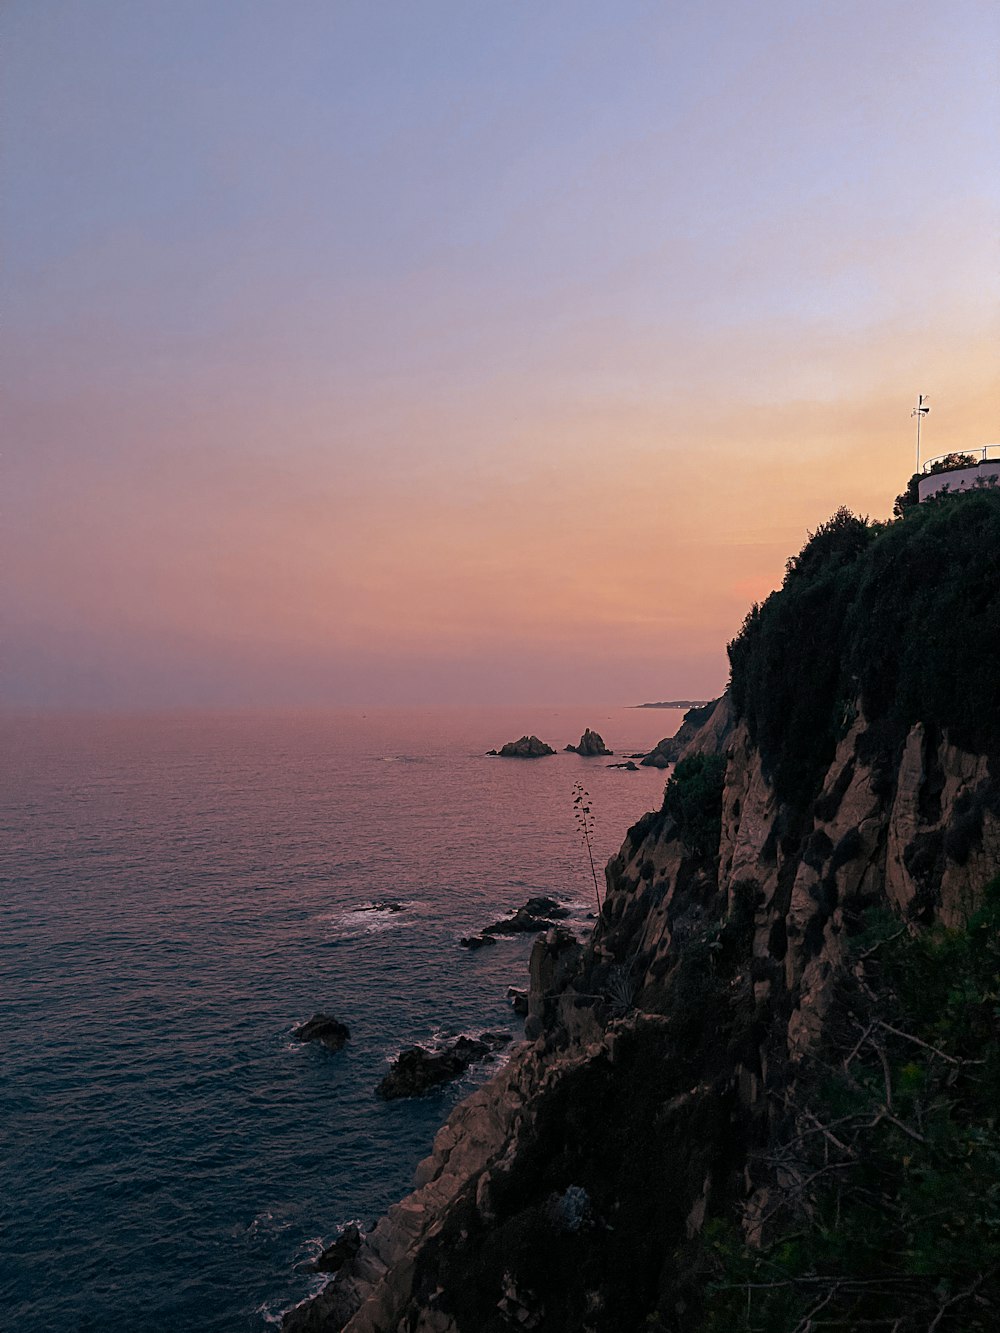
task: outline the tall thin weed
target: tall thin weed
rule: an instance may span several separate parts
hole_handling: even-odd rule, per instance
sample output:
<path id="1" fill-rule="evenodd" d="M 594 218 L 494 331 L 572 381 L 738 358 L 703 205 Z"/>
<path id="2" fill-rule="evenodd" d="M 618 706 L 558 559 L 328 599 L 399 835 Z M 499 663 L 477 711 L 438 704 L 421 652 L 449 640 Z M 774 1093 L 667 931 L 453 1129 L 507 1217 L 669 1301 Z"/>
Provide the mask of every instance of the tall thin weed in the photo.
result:
<path id="1" fill-rule="evenodd" d="M 590 795 L 579 781 L 573 788 L 573 804 L 574 816 L 582 841 L 587 851 L 597 903 L 598 915 L 600 915 L 602 908 L 601 898 L 593 853 L 592 837 L 594 830 L 594 820 Z"/>

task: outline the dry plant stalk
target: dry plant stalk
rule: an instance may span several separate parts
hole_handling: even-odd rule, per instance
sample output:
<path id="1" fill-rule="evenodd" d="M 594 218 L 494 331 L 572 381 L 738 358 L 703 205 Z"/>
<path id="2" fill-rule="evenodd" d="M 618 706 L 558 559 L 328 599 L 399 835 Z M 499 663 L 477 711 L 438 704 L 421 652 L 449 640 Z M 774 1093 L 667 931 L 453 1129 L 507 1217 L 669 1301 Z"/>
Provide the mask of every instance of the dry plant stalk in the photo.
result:
<path id="1" fill-rule="evenodd" d="M 599 915 L 602 909 L 601 899 L 593 854 L 592 839 L 594 828 L 594 819 L 590 802 L 591 798 L 581 783 L 577 782 L 573 788 L 573 798 L 574 816 L 583 842 L 586 848 L 590 865 Z"/>

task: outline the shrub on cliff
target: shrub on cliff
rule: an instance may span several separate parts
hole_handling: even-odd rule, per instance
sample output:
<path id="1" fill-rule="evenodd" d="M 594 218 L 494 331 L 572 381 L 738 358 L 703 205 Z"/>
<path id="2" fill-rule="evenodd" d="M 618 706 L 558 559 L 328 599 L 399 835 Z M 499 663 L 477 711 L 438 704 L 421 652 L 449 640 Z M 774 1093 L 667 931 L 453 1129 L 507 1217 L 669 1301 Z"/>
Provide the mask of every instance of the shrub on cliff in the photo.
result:
<path id="1" fill-rule="evenodd" d="M 812 534 L 798 556 L 788 560 L 783 587 L 760 606 L 755 603 L 728 649 L 731 667 L 731 692 L 737 715 L 746 718 L 752 739 L 760 749 L 766 772 L 784 800 L 809 799 L 832 756 L 847 699 L 842 699 L 842 650 L 845 617 L 854 595 L 857 565 L 877 535 L 878 527 L 842 508 Z"/>
<path id="2" fill-rule="evenodd" d="M 1000 651 L 1000 491 L 982 490 L 942 497 L 907 511 L 902 521 L 877 525 L 841 509 L 812 535 L 799 555 L 789 561 L 782 587 L 750 612 L 729 648 L 732 702 L 760 750 L 765 772 L 782 800 L 803 808 L 810 802 L 860 699 L 876 743 L 893 755 L 915 722 L 947 730 L 955 744 L 986 753 L 1000 748 L 1000 712 L 991 698 L 993 673 Z"/>
<path id="3" fill-rule="evenodd" d="M 858 680 L 863 708 L 870 720 L 885 718 L 897 737 L 918 720 L 948 730 L 954 743 L 972 750 L 991 751 L 1000 743 L 1000 710 L 996 709 L 995 672 L 1000 653 L 1000 493 L 983 490 L 926 502 L 902 521 L 885 528 L 857 568 L 857 584 L 846 624 L 841 666 L 844 681 Z"/>
<path id="4" fill-rule="evenodd" d="M 702 1258 L 715 1273 L 699 1333 L 762 1333 L 766 1330 L 820 1328 L 985 1333 L 1000 1326 L 1000 1065 L 1000 877 L 985 890 L 983 907 L 960 929 L 935 928 L 911 937 L 890 914 L 874 920 L 855 946 L 856 970 L 837 1025 L 828 1029 L 825 1044 L 804 1068 L 784 1109 L 785 1133 L 763 1164 L 774 1172 L 763 1246 L 748 1247 L 739 1229 L 717 1222 L 707 1231 Z"/>
<path id="5" fill-rule="evenodd" d="M 722 797 L 726 763 L 720 755 L 694 755 L 680 761 L 667 783 L 664 796 L 663 811 L 674 820 L 680 838 L 690 855 L 707 861 L 718 853 L 721 832 Z"/>

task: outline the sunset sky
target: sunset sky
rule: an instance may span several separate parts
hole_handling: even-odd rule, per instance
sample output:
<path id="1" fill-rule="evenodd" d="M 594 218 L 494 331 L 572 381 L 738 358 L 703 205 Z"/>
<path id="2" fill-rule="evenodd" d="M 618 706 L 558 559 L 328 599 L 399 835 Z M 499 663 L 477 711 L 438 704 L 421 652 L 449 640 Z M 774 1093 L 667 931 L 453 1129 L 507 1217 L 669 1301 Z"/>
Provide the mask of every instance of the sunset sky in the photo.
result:
<path id="1" fill-rule="evenodd" d="M 620 702 L 715 695 L 726 683 L 725 648 L 750 604 L 780 583 L 786 557 L 841 504 L 883 518 L 914 467 L 911 407 L 919 391 L 931 396 L 924 455 L 1000 440 L 1000 9 L 993 0 L 488 0 L 7 0 L 0 9 L 0 294 L 4 408 L 0 702 L 24 708 Z"/>

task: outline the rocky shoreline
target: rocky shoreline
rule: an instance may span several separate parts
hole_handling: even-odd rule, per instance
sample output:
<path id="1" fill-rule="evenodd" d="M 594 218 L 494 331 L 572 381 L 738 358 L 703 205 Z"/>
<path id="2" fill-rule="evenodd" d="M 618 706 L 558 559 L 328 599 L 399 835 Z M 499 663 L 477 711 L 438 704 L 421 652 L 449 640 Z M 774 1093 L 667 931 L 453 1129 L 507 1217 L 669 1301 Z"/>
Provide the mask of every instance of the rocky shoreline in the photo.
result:
<path id="1" fill-rule="evenodd" d="M 886 528 L 840 510 L 789 564 L 783 588 L 751 611 L 730 650 L 731 687 L 719 701 L 687 715 L 673 745 L 657 747 L 671 772 L 661 806 L 636 822 L 606 869 L 606 894 L 589 940 L 552 923 L 532 944 L 523 1041 L 495 1077 L 455 1107 L 416 1173 L 413 1192 L 388 1210 L 320 1295 L 285 1316 L 284 1333 L 702 1333 L 885 1328 L 901 1333 L 986 1333 L 1000 1325 L 1000 1247 L 993 1228 L 1000 1177 L 1000 1046 L 996 1023 L 997 960 L 1000 956 L 1000 709 L 990 691 L 1000 628 L 995 580 L 984 584 L 977 563 L 1000 558 L 997 497 L 980 494 L 926 508 Z M 934 598 L 912 576 L 910 554 L 935 568 Z M 960 636 L 973 671 L 956 672 L 951 633 Z M 945 592 L 962 615 L 943 615 Z"/>
<path id="2" fill-rule="evenodd" d="M 415 1190 L 392 1209 L 344 1260 L 324 1292 L 284 1316 L 283 1333 L 461 1333 L 517 1327 L 571 1331 L 639 1327 L 638 1299 L 617 1271 L 642 1268 L 646 1234 L 677 1254 L 698 1235 L 706 1215 L 739 1197 L 747 1217 L 766 1215 L 775 1185 L 746 1155 L 749 1142 L 766 1142 L 776 1123 L 770 1090 L 791 1081 L 835 1003 L 835 980 L 845 960 L 841 920 L 853 901 L 878 899 L 903 912 L 925 891 L 909 852 L 919 835 L 929 736 L 918 726 L 905 747 L 895 797 L 887 802 L 877 773 L 857 759 L 868 724 L 861 714 L 838 748 L 811 835 L 783 851 L 782 810 L 762 773 L 760 756 L 725 696 L 689 741 L 685 755 L 717 755 L 726 763 L 717 872 L 685 846 L 668 814 L 654 811 L 634 826 L 607 871 L 608 897 L 592 939 L 585 945 L 553 925 L 532 948 L 524 1041 L 495 1077 L 456 1106 L 415 1175 Z M 1000 817 L 985 813 L 980 843 L 962 863 L 945 864 L 938 891 L 941 917 L 947 921 L 1000 861 Z M 934 749 L 941 828 L 987 778 L 986 759 L 940 741 Z M 548 1251 L 578 1250 L 590 1268 L 551 1269 L 543 1285 L 530 1257 L 541 1236 Z M 669 1194 L 647 1199 L 642 1183 L 652 1164 L 672 1179 Z M 684 1282 L 675 1272 L 671 1299 L 684 1306 Z"/>

